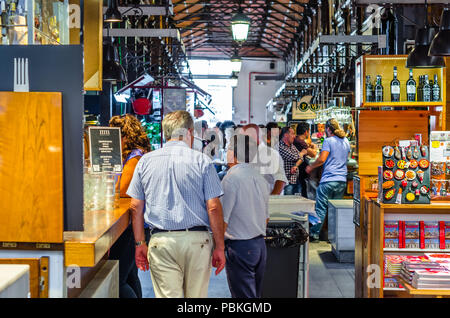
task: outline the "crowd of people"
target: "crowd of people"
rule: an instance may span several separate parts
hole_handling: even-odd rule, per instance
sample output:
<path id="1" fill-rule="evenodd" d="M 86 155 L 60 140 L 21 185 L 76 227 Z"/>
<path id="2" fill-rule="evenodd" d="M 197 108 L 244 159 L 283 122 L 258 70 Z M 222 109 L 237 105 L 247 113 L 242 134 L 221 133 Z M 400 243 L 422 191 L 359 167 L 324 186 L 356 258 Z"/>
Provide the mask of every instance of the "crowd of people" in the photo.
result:
<path id="1" fill-rule="evenodd" d="M 142 297 L 136 268 L 150 272 L 156 297 L 206 297 L 212 266 L 217 276 L 225 268 L 231 295 L 236 298 L 261 298 L 267 254 L 264 239 L 269 218 L 268 204 L 270 195 L 301 195 L 307 198 L 306 179 L 313 169 L 323 166 L 323 171 L 316 199 L 316 212 L 322 222 L 310 227 L 310 241 L 317 241 L 327 210 L 328 199 L 342 197 L 345 190 L 347 170 L 347 160 L 350 148 L 344 132 L 336 120 L 330 119 L 325 126 L 326 137 L 319 155 L 318 147 L 311 142 L 309 125 L 305 123 L 298 124 L 295 132 L 291 127 L 279 128 L 277 124 L 236 126 L 232 121 L 220 122 L 213 129 L 208 129 L 206 122 L 195 123 L 189 113 L 184 110 L 166 114 L 162 122 L 162 128 L 166 144 L 160 149 L 152 151 L 138 120 L 131 115 L 117 116 L 111 119 L 110 125 L 122 128 L 124 166 L 119 185 L 121 195 L 130 197 L 131 224 L 111 249 L 110 258 L 119 259 L 120 297 Z"/>

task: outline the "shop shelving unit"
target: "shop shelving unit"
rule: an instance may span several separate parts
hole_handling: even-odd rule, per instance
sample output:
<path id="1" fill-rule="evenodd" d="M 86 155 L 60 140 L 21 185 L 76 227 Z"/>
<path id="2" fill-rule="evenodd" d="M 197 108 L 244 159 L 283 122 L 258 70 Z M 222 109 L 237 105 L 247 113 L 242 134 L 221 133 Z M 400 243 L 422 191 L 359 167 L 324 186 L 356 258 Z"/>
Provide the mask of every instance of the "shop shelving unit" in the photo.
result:
<path id="1" fill-rule="evenodd" d="M 372 250 L 371 259 L 369 263 L 378 265 L 380 269 L 378 280 L 383 283 L 384 263 L 384 258 L 385 254 L 411 254 L 418 255 L 431 252 L 449 253 L 450 249 L 431 249 L 389 248 L 384 248 L 384 221 L 389 220 L 394 220 L 417 221 L 421 220 L 428 221 L 450 221 L 450 205 L 444 203 L 418 204 L 383 204 L 374 200 L 370 202 L 372 211 L 371 216 L 372 230 L 369 235 L 372 243 Z M 417 290 L 408 285 L 407 287 L 402 280 L 398 281 L 407 288 L 403 289 L 391 288 L 383 288 L 382 285 L 377 288 L 369 288 L 368 296 L 377 298 L 388 297 L 407 297 L 425 295 L 443 296 L 450 295 L 450 291 L 443 291 Z"/>
<path id="2" fill-rule="evenodd" d="M 406 285 L 406 289 L 394 288 L 370 288 L 366 285 L 370 274 L 366 272 L 369 265 L 376 264 L 380 266 L 381 272 L 380 282 L 383 283 L 383 270 L 384 254 L 388 253 L 411 254 L 419 254 L 438 251 L 427 249 L 397 249 L 383 248 L 384 226 L 384 220 L 399 216 L 408 220 L 418 220 L 422 218 L 429 220 L 450 220 L 450 204 L 432 202 L 430 205 L 389 205 L 376 202 L 376 193 L 371 191 L 371 179 L 377 179 L 377 167 L 382 165 L 382 157 L 381 150 L 383 145 L 393 144 L 396 140 L 409 139 L 416 133 L 422 133 L 423 143 L 427 144 L 430 130 L 446 130 L 450 122 L 447 110 L 448 101 L 446 92 L 449 84 L 449 75 L 445 68 L 437 69 L 413 69 L 413 75 L 418 85 L 418 76 L 426 74 L 434 80 L 434 74 L 438 74 L 438 80 L 441 90 L 441 100 L 437 102 L 406 102 L 406 82 L 409 77 L 409 70 L 406 66 L 407 55 L 392 56 L 388 55 L 365 55 L 356 60 L 356 86 L 355 90 L 356 120 L 358 135 L 358 164 L 359 168 L 357 180 L 359 189 L 354 193 L 355 204 L 354 208 L 360 222 L 355 227 L 355 297 L 409 297 L 430 295 L 428 292 L 413 290 Z M 377 75 L 382 75 L 382 84 L 384 88 L 384 98 L 390 101 L 390 82 L 393 77 L 393 66 L 397 66 L 398 75 L 401 85 L 401 91 L 400 102 L 392 102 L 388 101 L 379 103 L 365 101 L 365 76 L 370 74 L 372 82 Z M 444 294 L 437 292 L 430 294 L 437 296 Z M 450 252 L 450 250 L 439 250 L 439 252 Z M 445 61 L 449 66 L 450 58 Z M 387 108 L 393 110 L 383 110 Z"/>

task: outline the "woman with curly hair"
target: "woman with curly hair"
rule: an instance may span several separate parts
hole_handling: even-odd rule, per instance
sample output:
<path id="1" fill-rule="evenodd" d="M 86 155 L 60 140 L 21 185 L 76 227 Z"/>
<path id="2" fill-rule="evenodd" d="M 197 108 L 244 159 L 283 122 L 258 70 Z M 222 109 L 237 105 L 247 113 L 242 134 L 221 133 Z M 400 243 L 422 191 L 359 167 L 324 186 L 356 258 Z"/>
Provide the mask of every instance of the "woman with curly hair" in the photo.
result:
<path id="1" fill-rule="evenodd" d="M 137 164 L 140 159 L 145 153 L 150 152 L 151 148 L 149 139 L 139 120 L 133 115 L 127 114 L 125 115 L 112 117 L 109 122 L 110 127 L 117 127 L 121 128 L 123 166 L 123 170 L 118 183 L 121 197 L 127 197 L 126 192 L 133 176 L 134 171 Z M 119 260 L 119 298 L 142 298 L 142 292 L 135 260 L 135 246 L 132 226 L 131 223 L 128 227 L 111 248 L 109 258 Z"/>

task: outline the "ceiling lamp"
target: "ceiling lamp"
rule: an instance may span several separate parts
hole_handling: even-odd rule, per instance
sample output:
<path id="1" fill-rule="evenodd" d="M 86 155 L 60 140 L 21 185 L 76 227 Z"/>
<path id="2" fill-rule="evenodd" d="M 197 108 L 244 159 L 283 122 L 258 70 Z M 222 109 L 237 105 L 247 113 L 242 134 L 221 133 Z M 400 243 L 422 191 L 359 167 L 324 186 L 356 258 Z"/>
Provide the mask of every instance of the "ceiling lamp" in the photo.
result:
<path id="1" fill-rule="evenodd" d="M 238 83 L 238 77 L 236 73 L 237 72 L 232 72 L 232 74 L 230 78 L 231 80 L 231 86 L 233 87 L 237 87 Z"/>
<path id="2" fill-rule="evenodd" d="M 247 39 L 251 20 L 248 16 L 243 13 L 241 9 L 240 8 L 237 14 L 232 18 L 231 23 L 233 40 L 240 43 L 246 41 Z"/>
<path id="3" fill-rule="evenodd" d="M 445 63 L 442 57 L 434 56 L 428 56 L 428 52 L 430 47 L 431 40 L 435 34 L 435 29 L 426 26 L 417 30 L 416 34 L 415 43 L 415 47 L 410 53 L 407 59 L 406 68 L 440 68 L 445 67 Z"/>
<path id="4" fill-rule="evenodd" d="M 429 51 L 429 55 L 434 56 L 450 56 L 450 11 L 449 7 L 444 7 L 441 17 L 441 21 L 439 31 L 434 38 L 431 43 Z"/>
<path id="5" fill-rule="evenodd" d="M 104 49 L 106 55 L 104 60 L 103 71 L 103 80 L 110 82 L 127 82 L 127 77 L 125 71 L 122 65 L 120 65 L 118 57 L 117 47 L 113 44 L 112 40 L 105 43 L 105 51 Z"/>
<path id="6" fill-rule="evenodd" d="M 104 18 L 104 22 L 109 22 L 107 23 L 114 22 L 122 22 L 122 15 L 118 9 L 118 5 L 117 0 L 108 0 L 108 7 L 105 13 Z"/>
<path id="7" fill-rule="evenodd" d="M 231 66 L 232 72 L 240 72 L 242 64 L 242 60 L 240 56 L 239 56 L 236 51 L 233 56 L 232 56 L 230 60 L 231 62 Z"/>

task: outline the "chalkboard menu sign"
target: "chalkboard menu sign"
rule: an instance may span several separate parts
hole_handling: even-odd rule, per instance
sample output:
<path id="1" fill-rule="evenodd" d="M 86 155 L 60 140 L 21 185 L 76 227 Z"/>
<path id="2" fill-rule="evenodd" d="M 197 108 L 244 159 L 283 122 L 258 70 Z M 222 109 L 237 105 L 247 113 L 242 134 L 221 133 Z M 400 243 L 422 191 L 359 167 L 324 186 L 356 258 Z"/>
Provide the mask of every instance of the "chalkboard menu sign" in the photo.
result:
<path id="1" fill-rule="evenodd" d="M 120 127 L 89 127 L 89 135 L 90 157 L 92 169 L 92 172 L 101 172 L 105 171 L 118 172 L 122 172 L 122 160 L 121 137 Z"/>
<path id="2" fill-rule="evenodd" d="M 164 114 L 168 114 L 168 113 L 180 110 L 186 110 L 186 89 L 182 88 L 183 89 L 164 89 L 163 94 L 163 100 Z"/>

